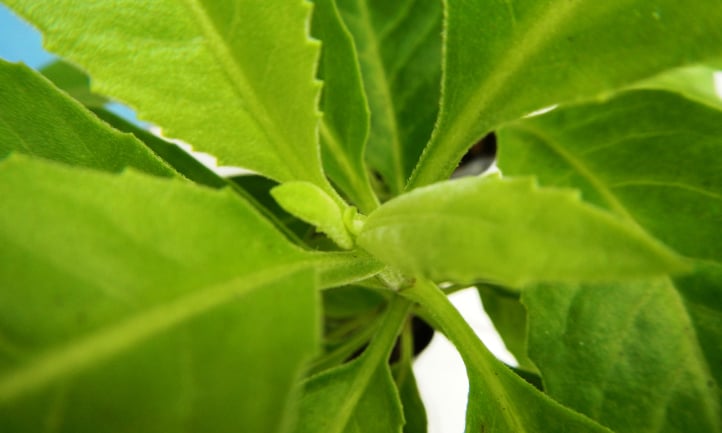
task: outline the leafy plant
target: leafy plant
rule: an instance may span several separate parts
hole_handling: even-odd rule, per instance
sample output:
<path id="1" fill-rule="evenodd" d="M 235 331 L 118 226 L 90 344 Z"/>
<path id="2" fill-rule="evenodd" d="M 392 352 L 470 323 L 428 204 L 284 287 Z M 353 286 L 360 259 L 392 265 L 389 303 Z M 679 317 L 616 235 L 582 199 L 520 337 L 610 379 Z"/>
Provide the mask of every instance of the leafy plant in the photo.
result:
<path id="1" fill-rule="evenodd" d="M 7 0 L 2 1 L 43 32 L 48 49 L 68 59 L 39 72 L 0 60 L 0 427 L 3 432 L 61 431 L 152 432 L 424 432 L 427 421 L 413 378 L 414 324 L 419 317 L 451 339 L 465 361 L 470 385 L 466 432 L 721 432 L 722 325 L 722 113 L 710 79 L 722 52 L 722 10 L 717 1 L 445 0 L 315 0 L 137 1 Z M 447 292 L 466 285 L 478 287 L 488 312 L 520 364 L 513 369 L 496 360 L 446 298 Z M 109 97 L 126 102 L 165 133 L 259 174 L 223 179 L 171 144 L 115 116 L 103 108 Z M 485 175 L 448 180 L 470 146 L 493 131 L 498 141 L 501 176 Z M 548 114 L 528 117 L 529 112 L 556 105 Z M 75 65 L 92 76 L 92 89 Z"/>

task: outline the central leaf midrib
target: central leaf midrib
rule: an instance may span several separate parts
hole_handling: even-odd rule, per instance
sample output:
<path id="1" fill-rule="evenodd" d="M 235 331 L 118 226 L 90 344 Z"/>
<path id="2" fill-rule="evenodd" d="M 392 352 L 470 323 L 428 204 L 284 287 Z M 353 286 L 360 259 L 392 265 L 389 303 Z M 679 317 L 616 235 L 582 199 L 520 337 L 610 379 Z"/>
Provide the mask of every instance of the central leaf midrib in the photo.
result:
<path id="1" fill-rule="evenodd" d="M 83 371 L 111 358 L 179 325 L 260 288 L 281 280 L 312 265 L 311 261 L 299 261 L 292 264 L 279 265 L 250 274 L 236 277 L 184 295 L 179 298 L 151 308 L 124 319 L 119 323 L 112 324 L 89 335 L 81 337 L 65 346 L 47 352 L 24 366 L 6 372 L 0 380 L 0 403 L 7 402 L 43 387 L 63 377 Z"/>
<path id="2" fill-rule="evenodd" d="M 227 77 L 231 88 L 241 101 L 248 107 L 245 111 L 258 126 L 261 133 L 266 136 L 267 142 L 275 148 L 278 155 L 295 155 L 295 147 L 286 141 L 277 131 L 281 130 L 271 118 L 266 107 L 253 89 L 243 68 L 236 59 L 228 45 L 224 40 L 213 21 L 208 15 L 203 5 L 197 0 L 184 0 L 200 28 L 201 32 L 209 43 L 210 51 L 222 66 L 222 70 Z M 306 173 L 296 173 L 304 168 L 304 164 L 285 164 L 280 166 L 291 172 L 298 179 L 311 180 L 315 177 Z"/>

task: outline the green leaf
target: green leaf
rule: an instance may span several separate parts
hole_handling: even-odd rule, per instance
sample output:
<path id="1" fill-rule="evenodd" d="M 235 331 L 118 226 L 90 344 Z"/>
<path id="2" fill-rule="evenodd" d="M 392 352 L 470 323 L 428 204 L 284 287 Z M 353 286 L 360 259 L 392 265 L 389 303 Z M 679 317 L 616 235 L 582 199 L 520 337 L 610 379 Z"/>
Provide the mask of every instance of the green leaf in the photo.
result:
<path id="1" fill-rule="evenodd" d="M 622 94 L 608 102 L 576 106 L 520 122 L 502 130 L 500 136 L 499 166 L 508 175 L 535 173 L 543 185 L 581 188 L 584 199 L 631 218 L 678 251 L 689 256 L 722 261 L 722 232 L 718 229 L 722 216 L 722 148 L 722 112 L 667 92 L 639 91 Z"/>
<path id="2" fill-rule="evenodd" d="M 679 251 L 694 258 L 694 272 L 669 281 L 603 286 L 568 286 L 532 289 L 523 298 L 529 310 L 532 358 L 541 371 L 550 394 L 622 431 L 721 431 L 719 345 L 722 340 L 722 306 L 718 300 L 722 285 L 720 233 L 722 181 L 718 168 L 722 163 L 721 112 L 671 93 L 656 91 L 631 91 L 606 102 L 574 106 L 520 122 L 501 131 L 500 165 L 507 174 L 537 173 L 544 184 L 581 188 L 585 198 L 631 219 Z M 580 352 L 578 343 L 592 346 Z"/>
<path id="3" fill-rule="evenodd" d="M 464 0 L 448 0 L 446 6 L 445 53 L 441 108 L 435 131 L 410 182 L 409 188 L 425 185 L 448 177 L 469 147 L 488 132 L 503 124 L 545 107 L 602 96 L 673 67 L 689 65 L 722 55 L 722 11 L 717 0 L 698 0 L 693 6 L 674 0 L 637 0 L 594 2 L 578 0 L 530 0 L 479 2 Z"/>
<path id="4" fill-rule="evenodd" d="M 326 234 L 341 248 L 352 249 L 354 242 L 344 222 L 344 212 L 333 199 L 320 188 L 311 183 L 298 181 L 284 183 L 275 187 L 271 191 L 271 195 L 284 210 L 304 221 L 315 226 L 320 231 Z"/>
<path id="5" fill-rule="evenodd" d="M 611 214 L 581 202 L 574 191 L 538 187 L 529 179 L 464 178 L 432 185 L 393 199 L 371 214 L 357 240 L 358 244 L 386 263 L 412 275 L 423 275 L 435 280 L 461 282 L 488 281 L 514 287 L 541 281 L 601 281 L 658 275 L 686 269 L 677 256 L 633 225 Z"/>
<path id="6" fill-rule="evenodd" d="M 402 404 L 405 423 L 403 429 L 404 433 L 427 433 L 427 419 L 425 407 L 421 399 L 414 374 L 410 362 L 406 364 L 399 366 L 399 372 L 396 377 L 403 375 L 403 380 L 397 379 L 396 383 Z"/>
<path id="7" fill-rule="evenodd" d="M 311 6 L 303 0 L 284 0 L 269 8 L 266 0 L 230 0 L 221 2 L 206 0 L 159 0 L 149 4 L 128 0 L 100 2 L 78 2 L 74 0 L 5 0 L 6 4 L 42 31 L 47 48 L 82 66 L 93 79 L 93 89 L 127 103 L 137 110 L 139 116 L 161 126 L 167 136 L 181 139 L 217 156 L 220 163 L 245 167 L 280 181 L 293 180 L 310 181 L 331 191 L 322 173 L 316 133 L 318 118 L 316 103 L 320 86 L 314 78 L 319 46 L 306 35 Z"/>
<path id="8" fill-rule="evenodd" d="M 359 66 L 352 37 L 342 21 L 334 0 L 315 0 L 312 33 L 322 41 L 322 54 L 319 71 L 324 81 L 321 105 L 324 114 L 320 129 L 322 152 L 324 167 L 329 176 L 352 200 L 364 212 L 368 213 L 378 206 L 378 201 L 371 186 L 364 161 L 364 152 L 369 129 L 369 113 Z"/>
<path id="9" fill-rule="evenodd" d="M 463 318 L 449 301 L 442 291 L 425 281 L 418 280 L 413 287 L 401 291 L 401 294 L 419 303 L 426 312 L 433 317 L 440 329 L 458 349 L 465 363 L 469 380 L 469 402 L 467 408 L 466 433 L 486 432 L 491 433 L 518 433 L 522 432 L 535 433 L 611 433 L 611 431 L 583 416 L 557 403 L 525 381 L 500 362 L 489 352 Z"/>
<path id="10" fill-rule="evenodd" d="M 489 287 L 479 286 L 478 291 L 482 301 L 484 310 L 491 320 L 495 328 L 501 337 L 506 347 L 514 356 L 521 368 L 529 372 L 536 372 L 537 370 L 532 361 L 528 358 L 527 349 L 527 325 L 526 310 L 519 300 L 519 295 L 507 294 Z"/>
<path id="11" fill-rule="evenodd" d="M 659 75 L 643 81 L 634 85 L 635 88 L 665 90 L 680 93 L 686 97 L 693 100 L 710 105 L 717 108 L 722 108 L 722 99 L 717 91 L 715 80 L 715 76 L 718 71 L 715 67 L 700 65 L 686 67 L 667 71 Z"/>
<path id="12" fill-rule="evenodd" d="M 391 367 L 402 405 L 405 422 L 403 430 L 404 433 L 427 433 L 427 418 L 425 406 L 421 398 L 412 366 L 414 359 L 414 345 L 415 347 L 413 322 L 410 318 L 406 323 L 397 346 L 399 353 L 399 361 Z"/>
<path id="13" fill-rule="evenodd" d="M 56 86 L 64 91 L 87 107 L 100 108 L 109 102 L 107 98 L 92 92 L 90 88 L 90 79 L 85 73 L 75 66 L 61 59 L 42 67 L 39 71 Z"/>
<path id="14" fill-rule="evenodd" d="M 695 333 L 710 367 L 710 373 L 715 377 L 716 385 L 720 401 L 722 401 L 722 368 L 720 364 L 722 357 L 722 301 L 722 264 L 697 262 L 695 272 L 675 279 L 675 286 L 684 299 L 686 309 L 694 325 Z M 716 386 L 710 383 L 711 388 Z"/>
<path id="15" fill-rule="evenodd" d="M 428 140 L 437 114 L 441 71 L 441 43 L 442 3 L 437 0 L 405 0 L 401 1 L 371 0 L 336 0 L 343 17 L 355 40 L 371 113 L 371 127 L 367 151 L 367 159 L 372 167 L 379 171 L 393 196 L 401 192 L 425 144 Z"/>
<path id="16" fill-rule="evenodd" d="M 411 304 L 398 296 L 392 301 L 373 341 L 360 357 L 349 363 L 322 373 L 311 378 L 305 384 L 299 410 L 299 418 L 294 433 L 340 433 L 387 432 L 401 433 L 404 421 L 398 394 L 387 361 L 390 351 L 405 320 Z"/>
<path id="17" fill-rule="evenodd" d="M 0 213 L 0 400 L 0 423 L 5 431 L 95 431 L 100 424 L 106 432 L 242 431 L 265 432 L 287 431 L 294 385 L 305 361 L 315 352 L 317 344 L 317 299 L 313 260 L 285 240 L 273 227 L 230 191 L 209 190 L 176 180 L 163 180 L 130 172 L 114 175 L 69 168 L 14 155 L 0 164 L 0 194 L 5 208 L 13 211 Z"/>
<path id="18" fill-rule="evenodd" d="M 228 186 L 229 182 L 204 165 L 187 152 L 174 143 L 162 139 L 152 133 L 133 124 L 111 112 L 103 108 L 91 108 L 92 112 L 101 119 L 118 130 L 132 134 L 141 141 L 168 164 L 188 179 L 202 185 L 214 188 L 222 188 Z"/>
<path id="19" fill-rule="evenodd" d="M 669 279 L 638 283 L 574 286 L 541 286 L 523 292 L 523 300 L 529 311 L 529 353 L 542 372 L 546 392 L 555 399 L 595 419 L 619 433 L 721 432 L 722 428 L 719 393 L 710 370 L 718 370 L 719 358 L 713 365 L 708 363 L 697 340 L 695 331 L 682 299 Z"/>
<path id="20" fill-rule="evenodd" d="M 130 166 L 158 176 L 172 176 L 176 173 L 167 166 L 142 143 L 128 134 L 122 134 L 100 121 L 77 102 L 56 88 L 42 76 L 23 65 L 7 63 L 0 58 L 0 160 L 12 152 L 19 152 L 68 164 L 115 172 Z"/>

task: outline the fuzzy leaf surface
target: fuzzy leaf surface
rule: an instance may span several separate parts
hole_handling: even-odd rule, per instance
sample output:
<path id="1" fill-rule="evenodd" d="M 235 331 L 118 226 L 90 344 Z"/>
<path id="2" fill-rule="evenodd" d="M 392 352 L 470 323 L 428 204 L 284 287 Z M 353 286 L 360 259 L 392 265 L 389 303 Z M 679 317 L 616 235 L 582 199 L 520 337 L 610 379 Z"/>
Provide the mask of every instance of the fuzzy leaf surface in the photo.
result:
<path id="1" fill-rule="evenodd" d="M 529 311 L 529 354 L 543 374 L 545 389 L 552 397 L 620 433 L 648 433 L 721 432 L 722 426 L 718 389 L 710 369 L 719 369 L 718 365 L 710 365 L 705 357 L 684 302 L 670 279 L 638 283 L 571 286 L 560 285 L 536 287 L 523 293 L 523 300 Z"/>
<path id="2" fill-rule="evenodd" d="M 264 0 L 161 0 L 146 4 L 128 0 L 81 2 L 73 0 L 6 0 L 6 4 L 44 33 L 46 47 L 82 66 L 93 79 L 93 89 L 127 103 L 138 111 L 139 116 L 162 127 L 167 136 L 181 139 L 217 156 L 221 165 L 237 165 L 254 170 L 279 181 L 304 180 L 329 188 L 322 173 L 317 135 L 318 114 L 316 108 L 320 85 L 314 79 L 319 46 L 306 35 L 311 6 L 303 0 L 284 0 L 271 6 Z"/>
<path id="3" fill-rule="evenodd" d="M 581 188 L 585 198 L 631 219 L 679 251 L 695 259 L 693 272 L 671 280 L 621 285 L 536 287 L 523 295 L 530 319 L 530 355 L 541 371 L 551 395 L 621 432 L 649 432 L 720 431 L 722 420 L 720 405 L 720 342 L 722 338 L 722 305 L 719 301 L 722 290 L 720 234 L 722 186 L 720 124 L 722 113 L 710 106 L 662 91 L 632 91 L 605 102 L 571 107 L 520 122 L 501 131 L 500 167 L 508 174 L 537 173 L 543 184 Z"/>
<path id="4" fill-rule="evenodd" d="M 621 95 L 605 103 L 595 103 L 560 109 L 539 117 L 527 119 L 500 131 L 499 165 L 506 175 L 535 174 L 542 185 L 579 188 L 584 199 L 636 220 L 644 228 L 681 253 L 695 258 L 722 261 L 722 233 L 719 229 L 722 215 L 722 112 L 672 93 L 657 91 L 633 91 Z"/>
<path id="5" fill-rule="evenodd" d="M 467 149 L 489 131 L 532 112 L 555 104 L 568 103 L 602 96 L 673 67 L 695 64 L 722 55 L 722 10 L 717 0 L 699 0 L 692 6 L 673 0 L 629 0 L 598 2 L 579 0 L 542 0 L 488 1 L 448 0 L 446 6 L 445 51 L 441 108 L 435 131 L 410 182 L 410 187 L 422 186 L 449 177 Z"/>
<path id="6" fill-rule="evenodd" d="M 577 194 L 570 190 L 540 188 L 530 179 L 465 178 L 440 183 L 417 190 L 389 201 L 369 216 L 357 240 L 358 244 L 387 263 L 413 275 L 423 275 L 433 279 L 461 282 L 488 281 L 509 286 L 519 286 L 540 281 L 594 281 L 644 277 L 685 269 L 677 256 L 633 225 L 611 214 L 581 202 Z"/>
<path id="7" fill-rule="evenodd" d="M 441 46 L 442 2 L 437 0 L 337 0 L 338 7 L 355 41 L 371 114 L 371 127 L 367 149 L 367 159 L 372 167 L 380 172 L 392 194 L 401 192 L 425 144 L 428 140 L 437 114 L 441 74 Z"/>
<path id="8" fill-rule="evenodd" d="M 0 59 L 0 158 L 4 158 L 13 151 L 66 163 L 106 171 L 118 172 L 127 167 L 131 167 L 159 176 L 172 176 L 176 173 L 162 161 L 141 142 L 130 135 L 120 133 L 99 120 L 79 103 L 53 86 L 49 81 L 36 72 L 21 64 L 12 64 Z"/>
<path id="9" fill-rule="evenodd" d="M 319 74 L 324 82 L 321 103 L 323 118 L 320 127 L 320 134 L 324 167 L 329 176 L 352 200 L 364 212 L 369 212 L 377 207 L 378 203 L 371 186 L 364 160 L 365 148 L 369 130 L 369 112 L 355 46 L 351 35 L 343 22 L 334 0 L 314 0 L 313 35 L 322 41 L 322 55 L 319 67 Z"/>
<path id="10" fill-rule="evenodd" d="M 129 172 L 113 175 L 71 168 L 14 155 L 0 164 L 0 193 L 5 211 L 0 212 L 0 425 L 3 431 L 95 431 L 100 424 L 108 432 L 258 431 L 263 432 L 287 431 L 290 395 L 304 362 L 315 352 L 317 344 L 316 287 L 312 263 L 254 210 L 230 192 L 200 188 L 178 180 L 163 180 Z"/>

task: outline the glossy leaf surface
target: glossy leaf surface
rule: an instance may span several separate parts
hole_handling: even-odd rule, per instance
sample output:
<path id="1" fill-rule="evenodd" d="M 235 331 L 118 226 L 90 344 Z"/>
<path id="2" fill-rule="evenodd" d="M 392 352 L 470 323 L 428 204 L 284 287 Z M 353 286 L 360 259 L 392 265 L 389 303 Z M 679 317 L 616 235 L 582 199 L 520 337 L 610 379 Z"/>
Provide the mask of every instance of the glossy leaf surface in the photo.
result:
<path id="1" fill-rule="evenodd" d="M 291 245 L 251 208 L 231 193 L 199 188 L 177 180 L 161 180 L 134 173 L 111 175 L 45 163 L 16 155 L 0 163 L 0 192 L 6 212 L 0 212 L 0 281 L 4 281 L 0 297 L 0 423 L 3 431 L 93 431 L 100 425 L 109 432 L 239 431 L 275 432 L 286 426 L 291 392 L 302 365 L 317 349 L 316 283 L 308 256 Z"/>
<path id="2" fill-rule="evenodd" d="M 81 65 L 92 76 L 94 90 L 127 103 L 138 111 L 139 116 L 162 127 L 167 136 L 182 139 L 202 150 L 212 152 L 222 165 L 240 165 L 278 180 L 307 180 L 329 189 L 322 174 L 316 133 L 318 118 L 316 103 L 320 87 L 314 78 L 319 47 L 306 35 L 311 7 L 304 0 L 286 0 L 271 7 L 263 0 L 165 0 L 142 4 L 131 0 L 118 0 L 98 2 L 9 0 L 4 2 L 43 32 L 47 48 Z"/>
<path id="3" fill-rule="evenodd" d="M 670 68 L 722 57 L 722 11 L 717 0 L 700 0 L 691 5 L 674 0 L 636 0 L 593 2 L 578 0 L 529 0 L 484 2 L 463 0 L 448 0 L 446 11 L 444 75 L 440 115 L 433 137 L 426 149 L 410 186 L 416 187 L 449 177 L 467 149 L 488 132 L 507 122 L 548 106 L 599 97 Z"/>
<path id="4" fill-rule="evenodd" d="M 367 159 L 372 167 L 381 173 L 392 195 L 401 192 L 430 134 L 438 109 L 441 67 L 441 43 L 442 5 L 440 0 L 337 0 L 338 7 L 355 40 L 371 113 L 371 127 L 367 149 Z"/>
<path id="5" fill-rule="evenodd" d="M 319 74 L 324 81 L 321 105 L 323 116 L 320 131 L 324 167 L 329 176 L 352 200 L 364 212 L 369 212 L 378 206 L 378 202 L 372 189 L 364 161 L 364 154 L 369 128 L 369 113 L 353 39 L 342 20 L 334 0 L 316 0 L 314 4 L 313 27 L 313 35 L 322 41 L 322 55 L 319 67 Z"/>
<path id="6" fill-rule="evenodd" d="M 69 96 L 55 88 L 44 78 L 24 65 L 8 63 L 0 59 L 0 159 L 13 152 L 18 152 L 70 164 L 101 170 L 117 172 L 127 167 L 131 167 L 160 176 L 173 176 L 175 172 L 166 165 L 141 142 L 127 134 L 122 134 L 106 125 Z"/>
<path id="7" fill-rule="evenodd" d="M 574 191 L 538 188 L 530 179 L 465 178 L 441 183 L 417 190 L 390 201 L 370 215 L 357 240 L 358 244 L 385 262 L 413 275 L 424 275 L 436 280 L 466 282 L 483 280 L 513 286 L 543 281 L 581 281 L 608 280 L 656 275 L 685 269 L 677 256 L 634 226 L 617 217 L 581 202 Z"/>

